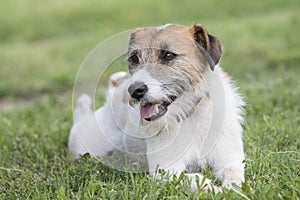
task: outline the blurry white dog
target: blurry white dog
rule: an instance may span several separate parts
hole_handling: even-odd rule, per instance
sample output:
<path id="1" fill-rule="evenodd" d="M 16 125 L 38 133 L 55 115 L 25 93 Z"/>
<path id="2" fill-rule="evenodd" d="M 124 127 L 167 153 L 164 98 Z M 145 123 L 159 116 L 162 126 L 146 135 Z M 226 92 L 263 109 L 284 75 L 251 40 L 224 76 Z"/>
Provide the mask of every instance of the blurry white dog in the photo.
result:
<path id="1" fill-rule="evenodd" d="M 119 148 L 139 152 L 146 152 L 149 170 L 154 176 L 157 169 L 163 169 L 172 174 L 178 175 L 183 172 L 191 179 L 191 186 L 193 190 L 197 190 L 196 177 L 205 183 L 205 190 L 213 188 L 219 192 L 220 189 L 211 185 L 209 180 L 203 180 L 203 175 L 189 172 L 195 167 L 205 168 L 207 166 L 213 167 L 216 177 L 222 180 L 223 186 L 231 187 L 232 182 L 240 186 L 244 179 L 243 152 L 241 118 L 243 102 L 241 98 L 228 75 L 224 73 L 219 65 L 222 49 L 221 42 L 215 37 L 209 34 L 203 26 L 199 24 L 189 27 L 168 24 L 164 26 L 138 29 L 131 35 L 128 52 L 129 74 L 122 72 L 111 75 L 106 104 L 94 113 L 90 108 L 91 100 L 86 96 L 81 96 L 78 101 L 78 105 L 75 111 L 75 122 L 69 137 L 69 149 L 76 157 L 87 152 L 96 157 L 102 157 Z M 145 139 L 143 144 L 133 139 L 126 140 L 128 135 Z"/>

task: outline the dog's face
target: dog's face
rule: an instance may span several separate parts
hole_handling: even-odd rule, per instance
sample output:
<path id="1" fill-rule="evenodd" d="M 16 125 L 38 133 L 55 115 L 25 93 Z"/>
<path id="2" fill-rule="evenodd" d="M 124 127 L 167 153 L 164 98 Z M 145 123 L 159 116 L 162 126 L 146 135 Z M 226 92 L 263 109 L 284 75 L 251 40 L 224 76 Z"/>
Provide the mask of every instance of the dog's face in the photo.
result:
<path id="1" fill-rule="evenodd" d="M 129 71 L 132 76 L 133 83 L 129 86 L 128 91 L 131 97 L 130 104 L 139 104 L 141 117 L 144 121 L 158 121 L 164 118 L 173 118 L 179 121 L 186 118 L 192 113 L 194 108 L 200 101 L 205 91 L 203 76 L 206 70 L 214 70 L 215 65 L 219 62 L 222 50 L 221 42 L 215 37 L 207 33 L 206 29 L 201 24 L 195 24 L 192 28 L 174 25 L 167 25 L 160 27 L 143 28 L 139 29 L 131 35 L 128 52 Z"/>

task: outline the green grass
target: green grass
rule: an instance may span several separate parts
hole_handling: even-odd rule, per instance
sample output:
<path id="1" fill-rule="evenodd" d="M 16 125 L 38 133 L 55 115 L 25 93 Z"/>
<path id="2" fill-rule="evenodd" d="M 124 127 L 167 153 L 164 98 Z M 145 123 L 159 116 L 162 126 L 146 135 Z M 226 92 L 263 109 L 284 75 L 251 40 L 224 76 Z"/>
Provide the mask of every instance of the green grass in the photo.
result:
<path id="1" fill-rule="evenodd" d="M 182 182 L 179 188 L 176 181 L 164 182 L 152 178 L 147 174 L 134 174 L 115 171 L 104 166 L 98 161 L 87 156 L 75 161 L 67 150 L 68 133 L 72 123 L 71 99 L 73 83 L 77 70 L 87 54 L 99 43 L 114 34 L 125 30 L 143 26 L 153 26 L 171 22 L 190 26 L 196 22 L 204 23 L 209 31 L 215 34 L 223 41 L 224 49 L 221 65 L 236 79 L 247 104 L 246 108 L 244 141 L 246 156 L 246 181 L 243 185 L 242 193 L 250 199 L 300 199 L 300 102 L 300 66 L 300 19 L 299 14 L 300 4 L 299 0 L 288 0 L 240 1 L 228 0 L 222 1 L 210 0 L 198 1 L 194 0 L 182 1 L 111 1 L 107 0 L 75 1 L 67 0 L 59 1 L 15 0 L 0 2 L 0 137 L 0 199 L 185 199 L 243 199 L 243 197 L 231 191 L 216 195 L 194 194 L 188 188 L 188 184 Z M 207 175 L 212 178 L 212 172 L 208 170 Z"/>

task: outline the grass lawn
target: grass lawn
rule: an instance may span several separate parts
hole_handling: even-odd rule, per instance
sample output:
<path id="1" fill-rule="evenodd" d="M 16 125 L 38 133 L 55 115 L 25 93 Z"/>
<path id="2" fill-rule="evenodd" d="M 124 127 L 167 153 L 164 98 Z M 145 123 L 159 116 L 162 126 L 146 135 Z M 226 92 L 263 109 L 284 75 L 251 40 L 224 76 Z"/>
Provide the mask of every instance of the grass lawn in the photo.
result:
<path id="1" fill-rule="evenodd" d="M 300 199 L 300 31 L 300 0 L 264 0 L 242 1 L 226 0 L 148 1 L 131 0 L 127 1 L 92 0 L 88 1 L 70 0 L 52 1 L 14 0 L 0 2 L 0 180 L 0 199 L 199 199 Z M 86 155 L 75 161 L 67 150 L 67 140 L 72 121 L 72 88 L 77 70 L 87 54 L 100 42 L 116 33 L 137 27 L 162 25 L 170 22 L 190 26 L 197 22 L 203 23 L 211 33 L 215 34 L 223 41 L 224 51 L 221 63 L 225 70 L 235 78 L 247 103 L 243 137 L 246 156 L 245 182 L 241 190 L 242 196 L 232 191 L 226 191 L 222 194 L 196 194 L 191 192 L 186 181 L 179 183 L 175 180 L 166 183 L 152 178 L 147 174 L 136 174 L 121 172 L 110 169 Z M 211 170 L 207 170 L 206 175 L 213 178 Z"/>

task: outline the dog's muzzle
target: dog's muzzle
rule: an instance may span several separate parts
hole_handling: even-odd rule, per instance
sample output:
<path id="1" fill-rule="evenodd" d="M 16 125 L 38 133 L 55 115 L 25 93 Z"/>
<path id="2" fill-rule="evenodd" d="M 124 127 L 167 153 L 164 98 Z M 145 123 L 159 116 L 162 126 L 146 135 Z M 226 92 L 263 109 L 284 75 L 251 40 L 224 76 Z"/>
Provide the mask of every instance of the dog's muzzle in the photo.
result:
<path id="1" fill-rule="evenodd" d="M 170 96 L 166 99 L 159 100 L 155 101 L 148 101 L 144 98 L 147 92 L 148 92 L 148 88 L 146 84 L 142 82 L 134 82 L 128 89 L 130 96 L 140 103 L 140 113 L 142 118 L 148 121 L 153 121 L 161 117 L 165 114 L 167 113 L 168 106 L 174 101 L 175 101 L 177 97 L 175 96 Z"/>

